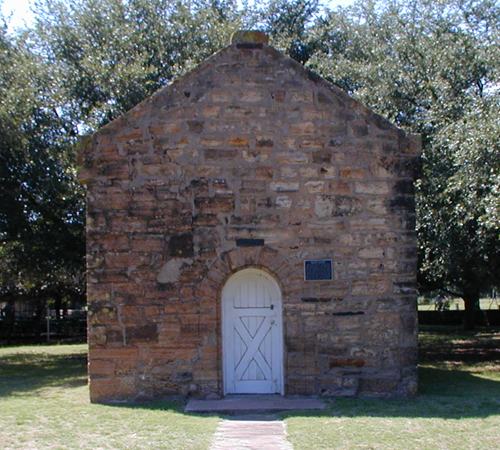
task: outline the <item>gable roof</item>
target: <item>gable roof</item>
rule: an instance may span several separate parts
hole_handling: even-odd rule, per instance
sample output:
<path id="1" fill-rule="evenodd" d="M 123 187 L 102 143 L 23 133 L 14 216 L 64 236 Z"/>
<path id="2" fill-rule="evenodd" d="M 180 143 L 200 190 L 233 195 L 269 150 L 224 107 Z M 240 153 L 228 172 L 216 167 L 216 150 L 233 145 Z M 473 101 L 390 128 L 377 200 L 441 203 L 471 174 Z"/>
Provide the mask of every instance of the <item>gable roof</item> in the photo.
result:
<path id="1" fill-rule="evenodd" d="M 400 136 L 409 138 L 410 144 L 413 149 L 412 153 L 418 153 L 420 146 L 420 136 L 408 134 L 385 118 L 370 109 L 357 100 L 351 97 L 340 88 L 273 47 L 262 41 L 260 37 L 261 33 L 250 32 L 256 34 L 258 42 L 242 42 L 237 39 L 205 60 L 193 69 L 160 89 L 129 110 L 105 125 L 91 135 L 82 138 L 79 145 L 78 158 L 80 164 L 98 143 L 100 136 L 112 134 L 118 131 L 123 127 L 138 125 L 142 116 L 148 116 L 147 112 L 159 104 L 164 103 L 163 100 L 174 97 L 182 91 L 184 86 L 194 79 L 203 77 L 205 73 L 215 68 L 218 64 L 231 57 L 230 52 L 234 55 L 235 49 L 243 51 L 257 49 L 267 54 L 275 61 L 292 69 L 297 76 L 321 89 L 326 103 L 330 101 L 332 105 L 336 103 L 345 106 L 382 130 L 391 130 Z M 209 81 L 205 88 L 211 89 Z M 249 38 L 245 34 L 242 39 Z"/>

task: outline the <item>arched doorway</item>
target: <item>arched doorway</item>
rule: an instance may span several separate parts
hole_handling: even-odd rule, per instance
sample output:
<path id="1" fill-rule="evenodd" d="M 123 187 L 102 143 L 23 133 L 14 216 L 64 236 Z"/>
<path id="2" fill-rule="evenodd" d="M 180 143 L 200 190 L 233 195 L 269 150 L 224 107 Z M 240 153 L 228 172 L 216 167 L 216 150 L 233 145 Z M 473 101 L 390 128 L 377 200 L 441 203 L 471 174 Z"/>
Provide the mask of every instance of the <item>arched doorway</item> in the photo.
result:
<path id="1" fill-rule="evenodd" d="M 224 286 L 222 293 L 222 329 L 224 389 L 224 394 L 283 394 L 284 387 L 283 378 L 283 344 L 282 301 L 281 290 L 273 277 L 260 269 L 248 268 L 240 271 L 231 276 Z"/>

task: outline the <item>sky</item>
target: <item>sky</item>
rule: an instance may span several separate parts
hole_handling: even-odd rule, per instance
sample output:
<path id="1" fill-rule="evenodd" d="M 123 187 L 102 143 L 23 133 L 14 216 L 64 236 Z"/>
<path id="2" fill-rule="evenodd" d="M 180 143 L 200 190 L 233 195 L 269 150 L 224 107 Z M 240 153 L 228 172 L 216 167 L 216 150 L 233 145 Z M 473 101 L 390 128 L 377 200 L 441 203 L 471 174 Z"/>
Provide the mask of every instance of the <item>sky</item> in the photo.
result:
<path id="1" fill-rule="evenodd" d="M 30 10 L 30 6 L 33 4 L 34 0 L 3 0 L 2 6 L 2 10 L 5 16 L 8 17 L 12 14 L 9 25 L 10 29 L 21 27 L 25 25 L 29 25 L 33 18 L 33 16 Z M 325 0 L 322 2 L 330 7 L 341 6 L 346 6 L 353 3 L 354 0 Z"/>
<path id="2" fill-rule="evenodd" d="M 30 5 L 32 2 L 32 0 L 3 0 L 2 9 L 4 16 L 8 18 L 12 13 L 12 16 L 9 22 L 10 28 L 17 27 L 29 24 L 32 19 L 32 15 L 30 11 Z"/>

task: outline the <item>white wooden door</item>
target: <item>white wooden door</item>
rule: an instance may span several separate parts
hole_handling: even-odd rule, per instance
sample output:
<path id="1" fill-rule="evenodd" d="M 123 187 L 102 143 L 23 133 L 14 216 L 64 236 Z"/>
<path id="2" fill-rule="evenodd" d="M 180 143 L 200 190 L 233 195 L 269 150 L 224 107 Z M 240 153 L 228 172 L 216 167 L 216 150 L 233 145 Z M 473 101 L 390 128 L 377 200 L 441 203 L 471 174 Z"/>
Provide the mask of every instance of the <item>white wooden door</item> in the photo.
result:
<path id="1" fill-rule="evenodd" d="M 222 323 L 224 383 L 225 394 L 242 393 L 283 394 L 283 344 L 282 321 L 282 305 L 280 288 L 272 277 L 259 269 L 244 269 L 232 276 L 225 285 L 222 294 Z"/>

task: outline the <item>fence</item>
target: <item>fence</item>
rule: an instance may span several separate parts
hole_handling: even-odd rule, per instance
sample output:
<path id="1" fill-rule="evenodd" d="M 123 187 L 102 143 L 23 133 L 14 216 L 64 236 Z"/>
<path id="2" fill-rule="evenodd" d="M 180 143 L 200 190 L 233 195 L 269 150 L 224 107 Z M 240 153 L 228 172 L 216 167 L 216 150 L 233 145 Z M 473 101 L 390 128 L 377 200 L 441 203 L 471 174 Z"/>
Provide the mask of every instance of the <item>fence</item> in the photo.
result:
<path id="1" fill-rule="evenodd" d="M 4 320 L 0 320 L 0 344 L 33 343 L 65 341 L 70 342 L 82 342 L 86 340 L 86 331 L 87 325 L 85 316 L 75 317 L 70 316 L 57 319 L 52 317 L 41 320 L 36 318 L 17 318 L 13 321 Z"/>
<path id="2" fill-rule="evenodd" d="M 462 325 L 464 322 L 465 311 L 461 310 L 446 310 L 444 311 L 419 311 L 418 314 L 419 324 L 424 325 Z M 475 320 L 476 324 L 480 326 L 500 326 L 500 310 L 495 310 L 491 309 L 489 310 L 480 310 L 476 311 Z"/>

